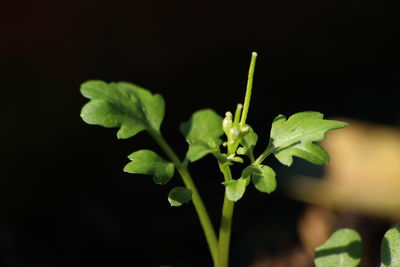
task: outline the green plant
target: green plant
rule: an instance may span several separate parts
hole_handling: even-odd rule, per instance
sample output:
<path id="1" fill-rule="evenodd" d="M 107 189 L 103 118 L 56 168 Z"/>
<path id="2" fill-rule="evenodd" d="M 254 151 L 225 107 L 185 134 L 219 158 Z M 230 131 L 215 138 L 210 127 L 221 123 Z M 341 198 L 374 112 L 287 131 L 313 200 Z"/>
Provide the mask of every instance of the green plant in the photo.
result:
<path id="1" fill-rule="evenodd" d="M 315 260 L 316 267 L 357 267 L 361 260 L 362 250 L 362 240 L 360 234 L 356 231 L 352 229 L 340 229 L 333 233 L 327 242 L 316 249 Z M 400 224 L 397 224 L 388 230 L 383 237 L 381 244 L 381 267 L 396 267 L 400 266 Z"/>
<path id="2" fill-rule="evenodd" d="M 327 153 L 315 142 L 323 140 L 327 131 L 344 127 L 348 124 L 343 122 L 323 119 L 323 114 L 311 111 L 297 113 L 287 118 L 282 114 L 273 119 L 268 145 L 260 155 L 254 156 L 254 148 L 257 144 L 258 136 L 247 122 L 251 96 L 254 71 L 257 54 L 253 52 L 250 65 L 244 103 L 237 105 L 235 113 L 227 112 L 224 119 L 211 109 L 203 109 L 195 112 L 187 122 L 181 124 L 180 131 L 185 137 L 189 147 L 184 160 L 180 159 L 162 135 L 160 128 L 164 115 L 165 104 L 161 95 L 151 93 L 147 90 L 133 84 L 124 82 L 108 83 L 101 81 L 88 81 L 82 84 L 81 93 L 90 100 L 82 109 L 81 116 L 85 123 L 118 128 L 117 137 L 123 139 L 129 138 L 145 130 L 158 144 L 165 153 L 167 160 L 150 150 L 140 150 L 129 155 L 130 161 L 123 170 L 129 173 L 152 175 L 154 183 L 164 185 L 174 176 L 176 170 L 182 179 L 184 186 L 174 187 L 167 196 L 171 206 L 179 206 L 192 200 L 207 241 L 215 267 L 227 267 L 234 205 L 244 194 L 247 186 L 252 182 L 256 189 L 264 193 L 271 193 L 277 188 L 275 171 L 263 162 L 270 155 L 274 155 L 278 161 L 290 167 L 295 156 L 316 164 L 326 164 L 329 158 Z M 224 179 L 225 193 L 218 236 L 211 223 L 209 216 L 189 171 L 188 164 L 196 161 L 209 154 L 214 156 Z M 230 166 L 237 163 L 242 164 L 243 168 L 239 177 L 235 179 L 232 174 Z M 225 134 L 225 141 L 220 138 Z"/>

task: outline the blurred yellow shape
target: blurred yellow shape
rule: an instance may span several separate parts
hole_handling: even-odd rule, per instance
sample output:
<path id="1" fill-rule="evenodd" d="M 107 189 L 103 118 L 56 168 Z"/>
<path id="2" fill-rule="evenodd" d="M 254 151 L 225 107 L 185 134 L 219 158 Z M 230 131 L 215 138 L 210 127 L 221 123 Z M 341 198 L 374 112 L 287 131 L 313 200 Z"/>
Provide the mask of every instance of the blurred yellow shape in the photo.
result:
<path id="1" fill-rule="evenodd" d="M 351 126 L 328 133 L 327 138 L 322 144 L 330 156 L 330 162 L 326 167 L 326 178 L 321 180 L 308 177 L 299 177 L 289 184 L 289 194 L 296 199 L 336 210 L 353 211 L 369 215 L 392 219 L 400 219 L 400 128 L 381 126 L 353 120 L 339 119 L 348 122 Z"/>

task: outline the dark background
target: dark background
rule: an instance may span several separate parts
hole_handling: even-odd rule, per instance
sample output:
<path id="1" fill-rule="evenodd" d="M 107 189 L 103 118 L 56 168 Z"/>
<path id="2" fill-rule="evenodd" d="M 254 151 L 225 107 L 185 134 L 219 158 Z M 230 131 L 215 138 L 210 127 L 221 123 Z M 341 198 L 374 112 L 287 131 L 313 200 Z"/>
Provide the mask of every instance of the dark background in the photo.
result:
<path id="1" fill-rule="evenodd" d="M 329 117 L 342 116 L 392 125 L 399 125 L 398 89 L 400 85 L 399 5 L 394 1 L 299 1 L 295 0 L 254 2 L 226 1 L 115 1 L 74 0 L 70 1 L 16 1 L 2 5 L 0 9 L 1 144 L 0 215 L 0 266 L 212 266 L 203 236 L 192 206 L 170 208 L 166 197 L 170 188 L 180 183 L 178 177 L 165 187 L 154 185 L 149 177 L 124 174 L 122 168 L 128 161 L 126 156 L 137 149 L 150 148 L 159 151 L 148 136 L 143 133 L 130 140 L 116 140 L 116 130 L 85 125 L 78 115 L 86 100 L 79 93 L 79 85 L 87 79 L 102 79 L 108 81 L 130 81 L 163 95 L 166 101 L 166 116 L 161 130 L 182 157 L 187 145 L 178 130 L 180 122 L 187 120 L 192 112 L 200 108 L 211 107 L 221 115 L 242 102 L 251 52 L 258 51 L 253 98 L 248 121 L 260 135 L 260 151 L 266 143 L 271 121 L 279 113 L 288 115 L 302 110 L 319 110 Z M 295 220 L 303 205 L 289 200 L 278 192 L 268 197 L 251 189 L 237 207 L 234 223 L 232 258 L 237 266 L 247 266 L 261 249 L 271 249 L 267 240 L 274 240 L 274 233 L 285 232 L 290 244 L 296 243 Z M 209 167 L 211 157 L 191 167 L 214 222 L 218 223 L 223 189 L 217 169 Z"/>

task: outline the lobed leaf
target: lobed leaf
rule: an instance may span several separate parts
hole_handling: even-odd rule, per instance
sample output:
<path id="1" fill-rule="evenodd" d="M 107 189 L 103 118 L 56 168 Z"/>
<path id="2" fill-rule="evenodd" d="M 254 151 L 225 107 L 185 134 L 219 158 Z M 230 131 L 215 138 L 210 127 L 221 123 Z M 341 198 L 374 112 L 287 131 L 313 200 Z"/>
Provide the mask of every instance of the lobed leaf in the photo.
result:
<path id="1" fill-rule="evenodd" d="M 390 229 L 386 232 L 383 239 L 381 243 L 381 267 L 391 267 L 400 266 L 400 224 L 397 224 Z"/>
<path id="2" fill-rule="evenodd" d="M 223 142 L 219 137 L 223 136 L 222 122 L 222 118 L 216 113 L 210 109 L 204 109 L 195 112 L 187 122 L 181 124 L 180 131 L 185 136 L 189 146 L 186 156 L 186 158 L 193 162 L 201 158 L 210 153 L 217 152 L 219 151 L 219 145 Z"/>
<path id="3" fill-rule="evenodd" d="M 345 127 L 348 123 L 337 121 L 323 119 L 323 113 L 309 111 L 311 112 L 302 112 L 294 114 L 287 119 L 284 115 L 280 115 L 275 118 L 272 124 L 270 141 L 270 145 L 276 158 L 283 164 L 289 166 L 293 163 L 293 155 L 302 158 L 315 164 L 326 164 L 329 160 L 329 156 L 325 150 L 313 142 L 322 141 L 325 137 L 326 132 L 331 130 Z"/>
<path id="4" fill-rule="evenodd" d="M 250 176 L 255 187 L 260 191 L 264 193 L 271 193 L 275 190 L 277 185 L 276 178 L 276 174 L 274 170 L 268 166 L 266 165 L 250 165 L 244 169 L 242 173 L 242 177 L 248 177 Z"/>
<path id="5" fill-rule="evenodd" d="M 314 261 L 317 267 L 353 267 L 357 266 L 360 262 L 362 251 L 362 241 L 360 236 L 358 232 L 354 230 L 350 229 L 340 229 L 332 234 L 328 241 L 316 249 L 316 252 Z"/>
<path id="6" fill-rule="evenodd" d="M 168 200 L 171 206 L 175 206 L 176 207 L 180 206 L 185 203 L 187 203 L 191 200 L 192 192 L 191 190 L 185 187 L 179 186 L 177 186 L 170 191 L 168 196 Z"/>
<path id="7" fill-rule="evenodd" d="M 174 174 L 174 164 L 163 159 L 156 153 L 150 150 L 141 150 L 133 153 L 127 157 L 132 161 L 124 167 L 124 171 L 130 173 L 139 174 L 152 175 L 154 183 L 162 185 L 168 183 Z"/>
<path id="8" fill-rule="evenodd" d="M 152 129 L 158 131 L 160 130 L 160 126 L 164 117 L 165 104 L 161 95 L 157 94 L 152 94 L 147 90 L 133 84 L 125 82 L 109 83 L 97 80 L 84 82 L 81 86 L 81 91 L 82 95 L 91 100 L 82 108 L 81 116 L 84 121 L 89 124 L 100 125 L 109 128 L 116 127 L 120 128 L 117 133 L 117 137 L 123 139 L 131 137 L 144 130 Z"/>

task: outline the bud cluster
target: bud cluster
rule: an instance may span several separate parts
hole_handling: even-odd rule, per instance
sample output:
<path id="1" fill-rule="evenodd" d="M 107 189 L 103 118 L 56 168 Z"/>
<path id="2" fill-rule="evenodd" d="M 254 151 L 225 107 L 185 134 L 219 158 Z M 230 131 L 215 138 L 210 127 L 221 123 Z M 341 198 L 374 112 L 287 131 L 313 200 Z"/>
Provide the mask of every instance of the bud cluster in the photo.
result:
<path id="1" fill-rule="evenodd" d="M 233 118 L 233 116 L 231 112 L 226 112 L 225 117 L 223 120 L 222 125 L 223 130 L 225 133 L 227 137 L 227 141 L 223 143 L 223 145 L 228 147 L 228 156 L 233 156 L 240 142 L 240 140 L 248 134 L 250 130 L 248 126 L 243 126 L 242 128 L 239 124 L 239 121 L 241 113 L 242 105 L 238 104 L 235 114 L 235 118 Z"/>

